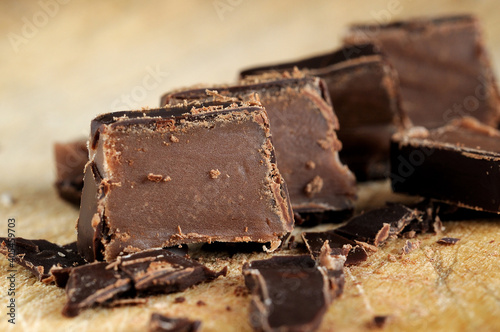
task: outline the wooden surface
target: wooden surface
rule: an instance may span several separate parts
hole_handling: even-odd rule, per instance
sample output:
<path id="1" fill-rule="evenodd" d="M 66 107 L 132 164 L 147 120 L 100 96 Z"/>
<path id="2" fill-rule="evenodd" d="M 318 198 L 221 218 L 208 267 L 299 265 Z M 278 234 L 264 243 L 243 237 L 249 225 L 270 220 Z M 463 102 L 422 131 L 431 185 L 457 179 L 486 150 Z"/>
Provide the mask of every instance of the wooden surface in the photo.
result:
<path id="1" fill-rule="evenodd" d="M 429 1 L 291 1 L 111 1 L 90 3 L 76 0 L 54 6 L 55 0 L 41 0 L 52 7 L 49 16 L 40 2 L 12 1 L 0 2 L 0 61 L 2 69 L 0 79 L 0 202 L 1 237 L 7 235 L 7 218 L 16 218 L 15 234 L 28 238 L 44 238 L 63 244 L 77 239 L 74 228 L 78 211 L 59 200 L 53 187 L 54 176 L 53 143 L 87 135 L 90 121 L 96 114 L 133 107 L 157 106 L 162 93 L 173 88 L 199 83 L 220 83 L 233 81 L 240 69 L 259 64 L 297 58 L 330 50 L 338 46 L 345 27 L 350 22 L 377 22 L 383 17 L 394 19 L 419 15 L 473 12 L 483 21 L 486 42 L 496 68 L 500 67 L 500 6 L 496 0 L 468 1 L 461 0 Z M 446 235 L 462 239 L 455 246 L 436 245 L 437 235 L 422 235 L 420 248 L 407 256 L 399 257 L 404 240 L 393 241 L 376 253 L 363 265 L 346 269 L 346 288 L 343 296 L 331 306 L 320 331 L 358 331 L 367 329 L 373 315 L 391 315 L 391 319 L 384 329 L 388 331 L 412 330 L 453 331 L 500 331 L 500 224 L 498 219 L 445 223 Z M 65 301 L 64 290 L 40 284 L 22 268 L 16 268 L 17 325 L 7 324 L 7 279 L 0 278 L 0 331 L 76 330 L 81 331 L 142 331 L 153 311 L 203 320 L 203 331 L 250 331 L 247 312 L 250 298 L 233 294 L 243 283 L 240 267 L 243 261 L 268 256 L 263 254 L 239 254 L 229 259 L 222 254 L 202 259 L 212 266 L 230 263 L 230 276 L 191 289 L 183 293 L 152 297 L 145 306 L 87 310 L 74 319 L 63 318 L 60 313 Z M 367 184 L 360 188 L 359 209 L 380 206 L 387 200 L 407 199 L 390 193 L 388 182 Z M 0 276 L 7 274 L 7 260 L 0 258 Z M 184 304 L 173 304 L 174 298 L 181 295 L 188 299 Z M 196 306 L 198 299 L 206 302 L 207 306 Z"/>

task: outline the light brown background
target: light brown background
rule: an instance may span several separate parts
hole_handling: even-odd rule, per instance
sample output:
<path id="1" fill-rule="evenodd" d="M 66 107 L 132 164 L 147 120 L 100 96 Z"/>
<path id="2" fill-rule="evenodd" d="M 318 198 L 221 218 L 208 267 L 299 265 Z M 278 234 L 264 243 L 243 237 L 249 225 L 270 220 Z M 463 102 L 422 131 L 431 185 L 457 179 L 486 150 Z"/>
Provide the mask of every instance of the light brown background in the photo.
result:
<path id="1" fill-rule="evenodd" d="M 46 15 L 40 1 L 9 1 L 0 2 L 0 199 L 0 236 L 7 235 L 7 218 L 16 218 L 16 235 L 28 238 L 45 238 L 62 244 L 76 239 L 74 227 L 78 212 L 58 199 L 52 185 L 54 178 L 53 143 L 87 135 L 90 121 L 96 114 L 129 108 L 121 101 L 122 95 L 133 95 L 130 107 L 157 106 L 162 93 L 173 88 L 200 83 L 220 83 L 234 81 L 240 68 L 292 59 L 328 51 L 337 47 L 347 24 L 360 21 L 374 23 L 382 19 L 471 12 L 477 14 L 483 22 L 486 43 L 498 72 L 500 65 L 500 5 L 497 0 L 399 1 L 395 0 L 357 1 L 252 1 L 248 0 L 192 1 L 72 1 L 54 6 L 55 0 L 41 0 L 42 4 L 51 4 L 52 16 Z M 322 331 L 353 331 L 367 329 L 367 323 L 374 314 L 392 314 L 387 330 L 500 330 L 500 223 L 493 221 L 446 223 L 447 235 L 462 238 L 458 245 L 446 247 L 435 244 L 437 236 L 421 236 L 422 248 L 406 257 L 399 258 L 398 253 L 403 244 L 402 240 L 395 241 L 371 257 L 367 264 L 346 270 L 347 285 L 343 297 L 332 305 L 321 327 Z M 153 297 L 145 307 L 88 310 L 75 319 L 64 319 L 59 313 L 65 300 L 63 291 L 52 286 L 39 285 L 24 269 L 17 269 L 17 326 L 6 323 L 5 306 L 8 300 L 5 277 L 0 280 L 0 330 L 20 330 L 87 331 L 142 330 L 153 311 L 203 319 L 204 331 L 248 331 L 247 312 L 249 298 L 233 296 L 234 288 L 242 285 L 240 263 L 251 256 L 239 255 L 232 261 L 230 277 L 187 291 L 185 304 L 171 304 L 177 295 Z M 387 182 L 362 186 L 360 207 L 377 206 L 390 196 Z M 161 73 L 156 85 L 148 76 L 151 70 Z M 0 260 L 0 275 L 4 275 L 7 268 L 6 259 Z M 201 299 L 209 305 L 200 308 L 194 304 Z M 389 253 L 396 256 L 396 263 L 388 260 Z M 226 11 L 217 11 L 216 5 L 225 7 Z"/>

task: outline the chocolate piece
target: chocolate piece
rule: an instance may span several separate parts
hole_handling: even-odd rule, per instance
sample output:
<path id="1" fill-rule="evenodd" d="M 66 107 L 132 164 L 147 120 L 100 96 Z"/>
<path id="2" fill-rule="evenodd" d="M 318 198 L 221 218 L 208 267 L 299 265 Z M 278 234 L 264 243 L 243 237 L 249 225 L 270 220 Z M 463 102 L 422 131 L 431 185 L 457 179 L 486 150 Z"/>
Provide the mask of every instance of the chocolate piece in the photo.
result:
<path id="1" fill-rule="evenodd" d="M 150 320 L 149 325 L 149 332 L 194 332 L 199 331 L 201 325 L 201 321 L 192 321 L 188 319 L 184 318 L 172 318 L 162 315 L 158 313 L 153 313 Z"/>
<path id="2" fill-rule="evenodd" d="M 420 241 L 412 242 L 411 242 L 407 240 L 401 251 L 403 255 L 406 254 L 408 254 L 417 249 L 420 247 Z"/>
<path id="3" fill-rule="evenodd" d="M 227 267 L 217 273 L 194 261 L 180 256 L 163 249 L 150 250 L 119 258 L 119 269 L 127 274 L 132 281 L 137 294 L 141 295 L 163 293 L 169 293 L 182 291 L 193 285 L 206 281 L 212 280 L 222 275 L 227 275 Z"/>
<path id="4" fill-rule="evenodd" d="M 329 246 L 332 250 L 333 254 L 346 256 L 345 266 L 356 265 L 366 260 L 368 256 L 364 248 L 353 241 L 337 234 L 333 231 L 327 231 L 325 232 L 312 232 L 302 233 L 302 237 L 308 249 L 313 256 L 317 258 L 321 254 L 321 249 L 326 241 L 328 241 Z"/>
<path id="5" fill-rule="evenodd" d="M 329 305 L 342 292 L 344 281 L 342 268 L 344 260 L 340 260 L 332 266 L 318 266 L 314 260 L 308 255 L 299 256 L 276 256 L 266 260 L 253 261 L 242 266 L 246 285 L 252 293 L 252 300 L 250 310 L 250 323 L 256 330 L 271 331 L 313 331 L 318 328 Z"/>
<path id="6" fill-rule="evenodd" d="M 420 213 L 416 210 L 411 209 L 399 204 L 395 204 L 387 207 L 372 210 L 353 218 L 345 225 L 339 228 L 335 229 L 335 232 L 350 239 L 366 242 L 377 246 L 385 242 L 390 236 L 394 236 L 398 234 L 414 219 L 419 217 Z"/>
<path id="7" fill-rule="evenodd" d="M 242 72 L 241 77 L 271 71 L 289 71 L 296 67 L 311 75 L 320 77 L 325 81 L 335 112 L 338 117 L 340 125 L 337 135 L 344 145 L 339 157 L 356 175 L 357 179 L 362 181 L 386 177 L 389 175 L 389 144 L 391 135 L 408 121 L 402 112 L 399 103 L 399 82 L 395 71 L 372 44 L 362 44 L 343 48 L 334 52 L 298 61 L 281 64 L 250 69 Z"/>
<path id="8" fill-rule="evenodd" d="M 395 192 L 399 192 L 427 197 L 475 210 L 486 211 L 500 213 L 500 191 L 498 185 L 500 181 L 500 132 L 488 126 L 481 124 L 473 118 L 456 119 L 448 125 L 438 129 L 428 130 L 421 127 L 415 127 L 405 132 L 394 135 L 392 145 L 391 157 L 392 161 L 392 187 Z"/>
<path id="9" fill-rule="evenodd" d="M 55 183 L 59 196 L 65 200 L 80 207 L 81 191 L 82 193 L 84 172 L 85 165 L 88 161 L 87 139 L 78 140 L 66 143 L 54 143 L 54 149 L 57 175 L 56 176 L 56 183 Z"/>
<path id="10" fill-rule="evenodd" d="M 449 245 L 453 245 L 457 243 L 460 239 L 456 238 L 447 237 L 443 237 L 437 241 L 437 243 L 442 244 Z"/>
<path id="11" fill-rule="evenodd" d="M 50 272 L 52 267 L 63 268 L 77 266 L 85 263 L 82 257 L 76 252 L 71 249 L 72 245 L 66 248 L 45 240 L 29 240 L 22 238 L 6 238 L 0 237 L 1 246 L 0 247 L 0 252 L 10 260 L 11 258 L 16 263 L 30 270 L 36 276 L 38 280 L 48 283 L 54 281 Z"/>
<path id="12" fill-rule="evenodd" d="M 496 127 L 500 119 L 500 105 L 498 92 L 489 58 L 483 44 L 479 21 L 472 15 L 442 17 L 434 19 L 415 19 L 382 25 L 353 25 L 344 40 L 349 44 L 372 42 L 378 46 L 399 73 L 402 106 L 414 124 L 430 128 L 435 128 L 443 125 L 452 119 L 466 115 L 473 116 L 485 123 Z"/>
<path id="13" fill-rule="evenodd" d="M 101 305 L 109 304 L 113 301 L 121 297 L 129 297 L 133 296 L 132 283 L 131 279 L 127 277 L 126 273 L 111 267 L 106 262 L 98 262 L 73 268 L 68 279 L 66 287 L 67 302 L 64 307 L 62 312 L 65 317 L 73 317 L 78 315 L 81 310 L 100 304 Z"/>
<path id="14" fill-rule="evenodd" d="M 377 329 L 381 329 L 387 324 L 391 317 L 387 315 L 377 315 L 373 317 L 373 320 L 368 323 L 368 327 L 370 328 Z"/>
<path id="15" fill-rule="evenodd" d="M 247 101 L 252 100 L 256 95 L 266 110 L 270 119 L 274 145 L 280 170 L 287 184 L 294 212 L 301 214 L 321 213 L 346 210 L 352 210 L 356 190 L 354 177 L 347 167 L 341 164 L 338 159 L 338 153 L 342 145 L 337 138 L 335 132 L 338 127 L 338 122 L 334 113 L 323 82 L 315 77 L 305 77 L 300 73 L 294 73 L 298 78 L 288 78 L 284 74 L 256 76 L 241 82 L 241 85 L 226 87 L 215 87 L 216 92 L 205 89 L 184 90 L 165 94 L 162 98 L 162 104 L 175 104 L 186 100 L 190 101 L 195 100 L 205 102 L 225 98 Z"/>
<path id="16" fill-rule="evenodd" d="M 68 301 L 63 310 L 64 315 L 70 317 L 76 316 L 83 309 L 98 305 L 114 306 L 119 305 L 142 303 L 134 298 L 154 294 L 170 293 L 184 290 L 191 286 L 214 279 L 227 273 L 227 267 L 217 273 L 194 261 L 172 253 L 164 248 L 145 251 L 127 256 L 121 256 L 115 261 L 110 263 L 102 262 L 97 262 L 74 268 L 70 272 L 66 287 Z"/>
<path id="17" fill-rule="evenodd" d="M 146 249 L 200 242 L 248 242 L 271 243 L 271 251 L 276 249 L 293 227 L 293 219 L 286 187 L 276 165 L 267 115 L 262 107 L 247 104 L 242 106 L 214 102 L 212 106 L 202 107 L 196 104 L 143 111 L 118 112 L 102 115 L 93 120 L 90 144 L 91 163 L 87 164 L 78 228 L 78 249 L 87 260 L 102 259 L 109 261 L 122 254 L 136 252 Z M 222 174 L 217 178 L 212 178 L 209 173 L 217 168 Z"/>

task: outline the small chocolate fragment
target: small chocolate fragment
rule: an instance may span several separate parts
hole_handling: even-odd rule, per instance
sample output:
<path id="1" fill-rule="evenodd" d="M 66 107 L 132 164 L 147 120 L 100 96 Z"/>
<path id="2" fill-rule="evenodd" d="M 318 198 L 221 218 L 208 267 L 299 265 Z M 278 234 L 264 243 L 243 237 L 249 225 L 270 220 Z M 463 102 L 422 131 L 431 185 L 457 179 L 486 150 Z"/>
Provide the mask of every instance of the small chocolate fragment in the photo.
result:
<path id="1" fill-rule="evenodd" d="M 310 253 L 316 258 L 321 254 L 321 249 L 326 241 L 328 241 L 329 246 L 332 250 L 332 253 L 336 255 L 342 255 L 346 256 L 345 266 L 356 265 L 366 260 L 368 256 L 365 249 L 361 246 L 356 244 L 355 242 L 337 234 L 333 231 L 327 231 L 325 232 L 312 232 L 302 233 L 302 237 Z"/>
<path id="2" fill-rule="evenodd" d="M 343 48 L 330 53 L 294 62 L 249 69 L 242 72 L 241 77 L 272 71 L 290 71 L 295 67 L 310 75 L 321 77 L 325 81 L 335 112 L 338 117 L 340 125 L 338 136 L 343 145 L 340 155 L 342 162 L 346 163 L 360 181 L 387 177 L 389 173 L 389 144 L 391 135 L 400 127 L 406 125 L 407 120 L 399 105 L 399 84 L 397 74 L 373 44 L 360 44 Z"/>
<path id="3" fill-rule="evenodd" d="M 391 236 L 397 235 L 414 219 L 419 217 L 420 213 L 416 210 L 408 208 L 400 204 L 395 204 L 387 207 L 376 209 L 362 214 L 353 218 L 345 225 L 335 230 L 334 232 L 350 239 L 366 242 L 377 246 L 385 242 Z"/>
<path id="4" fill-rule="evenodd" d="M 111 261 L 118 256 L 148 249 L 202 242 L 248 242 L 271 243 L 269 251 L 276 250 L 293 227 L 293 217 L 286 186 L 276 164 L 267 114 L 257 103 L 241 105 L 215 102 L 209 105 L 192 104 L 151 110 L 116 112 L 99 116 L 91 123 L 90 150 L 91 160 L 86 167 L 82 203 L 78 225 L 78 250 L 88 261 L 101 260 Z M 221 172 L 217 179 L 210 178 L 207 173 L 215 169 Z M 160 182 L 147 179 L 150 173 L 163 176 Z"/>
<path id="5" fill-rule="evenodd" d="M 82 193 L 84 172 L 85 165 L 88 161 L 87 139 L 78 140 L 66 143 L 54 143 L 54 149 L 57 175 L 55 185 L 57 189 L 59 196 L 65 200 L 77 206 L 80 206 L 81 192 Z"/>
<path id="6" fill-rule="evenodd" d="M 121 256 L 115 261 L 110 263 L 98 262 L 85 265 L 71 269 L 66 286 L 67 302 L 63 310 L 64 315 L 70 317 L 76 316 L 82 310 L 97 305 L 113 306 L 139 303 L 136 298 L 152 294 L 159 294 L 177 292 L 199 283 L 212 280 L 227 273 L 227 267 L 217 273 L 194 261 L 172 253 L 164 249 L 154 249 L 126 256 Z"/>
<path id="7" fill-rule="evenodd" d="M 22 238 L 6 238 L 0 237 L 0 252 L 10 260 L 30 270 L 36 276 L 38 280 L 48 283 L 54 281 L 50 272 L 52 267 L 63 268 L 72 267 L 84 264 L 86 263 L 79 254 L 71 249 L 74 245 L 63 247 L 45 240 L 29 240 Z"/>
<path id="8" fill-rule="evenodd" d="M 430 18 L 425 18 L 396 22 L 385 25 L 353 25 L 345 38 L 345 43 L 352 44 L 371 42 L 376 44 L 398 71 L 400 81 L 402 106 L 415 125 L 433 128 L 441 126 L 453 119 L 467 115 L 472 116 L 489 125 L 496 127 L 500 119 L 500 100 L 489 57 L 484 46 L 478 19 L 471 15 Z"/>
<path id="9" fill-rule="evenodd" d="M 138 295 L 142 295 L 163 293 L 170 293 L 182 291 L 191 286 L 202 282 L 212 280 L 222 275 L 227 275 L 227 267 L 216 273 L 199 263 L 172 253 L 164 249 L 150 250 L 119 258 L 118 263 L 119 269 L 127 274 L 132 281 L 135 290 Z"/>
<path id="10" fill-rule="evenodd" d="M 420 241 L 412 242 L 411 242 L 407 240 L 405 243 L 405 244 L 402 249 L 401 253 L 404 255 L 408 254 L 420 247 Z"/>
<path id="11" fill-rule="evenodd" d="M 153 313 L 150 320 L 149 325 L 149 332 L 194 332 L 199 331 L 201 325 L 201 321 L 192 321 L 186 318 L 173 318 L 162 315 L 158 313 Z"/>
<path id="12" fill-rule="evenodd" d="M 290 77 L 290 73 L 253 76 L 241 81 L 240 85 L 213 87 L 178 91 L 165 94 L 162 98 L 162 104 L 175 104 L 185 101 L 194 101 L 206 102 L 228 98 L 244 101 L 250 101 L 257 98 L 266 109 L 271 125 L 274 145 L 280 171 L 287 185 L 294 212 L 306 218 L 313 218 L 315 213 L 320 214 L 348 210 L 352 210 L 356 192 L 354 175 L 338 160 L 338 152 L 342 146 L 336 135 L 339 124 L 334 112 L 323 81 L 316 77 L 305 77 L 303 73 L 294 72 L 294 77 Z M 324 221 L 333 222 L 337 220 L 323 218 Z"/>
<path id="13" fill-rule="evenodd" d="M 459 238 L 443 237 L 437 241 L 437 243 L 442 244 L 449 245 L 453 245 L 457 243 L 460 239 Z"/>
<path id="14" fill-rule="evenodd" d="M 133 297 L 132 282 L 125 273 L 110 266 L 104 262 L 98 262 L 74 268 L 71 271 L 66 286 L 67 302 L 63 309 L 62 314 L 67 317 L 73 317 L 78 315 L 81 310 L 100 304 L 104 305 L 113 301 L 121 297 Z"/>
<path id="15" fill-rule="evenodd" d="M 243 266 L 243 273 L 245 277 L 245 283 L 252 294 L 252 300 L 250 310 L 250 322 L 254 329 L 265 331 L 313 331 L 318 328 L 327 309 L 333 299 L 340 295 L 344 286 L 343 265 L 343 260 L 339 260 L 338 264 L 334 264 L 327 267 L 319 266 L 308 254 L 299 256 L 276 256 L 266 260 L 254 261 Z"/>
<path id="16" fill-rule="evenodd" d="M 431 198 L 470 209 L 500 213 L 500 192 L 498 185 L 500 181 L 500 131 L 480 123 L 472 118 L 456 119 L 446 126 L 432 130 L 427 130 L 421 127 L 415 127 L 405 132 L 399 133 L 393 136 L 391 156 L 392 162 L 392 187 L 394 191 Z"/>
<path id="17" fill-rule="evenodd" d="M 377 329 L 382 329 L 387 323 L 390 319 L 390 316 L 386 315 L 378 315 L 374 316 L 372 321 L 368 323 L 368 327 L 370 328 Z"/>

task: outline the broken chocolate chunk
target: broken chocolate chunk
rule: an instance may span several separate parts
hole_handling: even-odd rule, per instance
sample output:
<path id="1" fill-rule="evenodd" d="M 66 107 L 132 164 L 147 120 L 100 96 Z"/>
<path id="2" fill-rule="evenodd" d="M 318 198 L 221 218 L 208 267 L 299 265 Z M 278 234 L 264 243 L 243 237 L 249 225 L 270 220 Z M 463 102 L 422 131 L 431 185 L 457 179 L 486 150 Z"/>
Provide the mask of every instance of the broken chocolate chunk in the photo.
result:
<path id="1" fill-rule="evenodd" d="M 392 161 L 392 187 L 394 191 L 431 198 L 474 210 L 500 213 L 500 192 L 497 187 L 500 180 L 500 131 L 480 123 L 472 118 L 456 119 L 444 127 L 432 130 L 427 130 L 421 127 L 415 127 L 405 132 L 399 133 L 393 136 L 391 157 Z"/>
<path id="2" fill-rule="evenodd" d="M 340 155 L 342 162 L 346 163 L 360 181 L 382 178 L 389 176 L 389 144 L 391 135 L 399 128 L 406 125 L 408 121 L 405 114 L 401 110 L 399 100 L 399 85 L 397 73 L 373 44 L 361 44 L 343 48 L 330 53 L 298 61 L 249 69 L 240 74 L 244 77 L 272 71 L 290 71 L 295 67 L 310 75 L 321 77 L 325 81 L 335 112 L 338 117 L 340 125 L 338 136 L 343 145 Z"/>
<path id="3" fill-rule="evenodd" d="M 333 255 L 342 255 L 346 256 L 345 266 L 356 265 L 366 260 L 368 256 L 364 248 L 355 242 L 337 234 L 333 231 L 327 231 L 325 232 L 312 232 L 302 233 L 302 237 L 310 253 L 316 258 L 321 254 L 321 249 L 327 240 Z"/>
<path id="4" fill-rule="evenodd" d="M 162 315 L 158 313 L 153 313 L 150 320 L 149 325 L 149 332 L 194 332 L 199 331 L 201 325 L 201 321 L 192 321 L 186 318 L 173 318 Z"/>
<path id="5" fill-rule="evenodd" d="M 127 274 L 127 275 L 133 282 L 134 289 L 138 295 L 165 293 L 169 293 L 182 291 L 191 286 L 202 282 L 212 280 L 222 275 L 227 275 L 227 267 L 216 273 L 199 263 L 172 253 L 167 250 L 161 249 L 157 250 L 150 250 L 127 256 L 118 258 L 119 269 Z"/>
<path id="6" fill-rule="evenodd" d="M 54 148 L 57 175 L 55 185 L 57 189 L 59 196 L 65 200 L 77 206 L 80 206 L 81 192 L 82 193 L 84 172 L 85 165 L 88 161 L 87 139 L 78 140 L 66 143 L 55 143 Z"/>
<path id="7" fill-rule="evenodd" d="M 350 239 L 366 242 L 377 246 L 385 242 L 391 236 L 396 236 L 414 219 L 420 217 L 420 212 L 414 209 L 410 209 L 403 205 L 399 204 L 394 204 L 389 206 L 369 211 L 353 218 L 347 222 L 347 224 L 334 230 L 334 232 Z"/>
<path id="8" fill-rule="evenodd" d="M 436 242 L 440 244 L 452 245 L 456 244 L 460 239 L 459 238 L 443 237 Z"/>
<path id="9" fill-rule="evenodd" d="M 500 117 L 500 99 L 489 57 L 485 48 L 478 19 L 471 15 L 414 19 L 381 25 L 353 25 L 344 40 L 349 44 L 354 44 L 370 42 L 376 44 L 398 71 L 400 81 L 402 106 L 415 125 L 433 128 L 441 126 L 453 119 L 467 115 L 472 116 L 489 125 L 497 127 Z"/>
<path id="10" fill-rule="evenodd" d="M 267 114 L 264 109 L 256 104 L 243 104 L 213 103 L 209 107 L 198 104 L 181 105 L 152 110 L 119 112 L 102 115 L 92 121 L 90 145 L 91 162 L 87 164 L 78 228 L 78 250 L 89 261 L 104 259 L 110 261 L 118 256 L 147 249 L 199 242 L 249 242 L 270 243 L 270 251 L 276 250 L 293 227 L 293 217 L 286 187 L 276 163 Z M 222 173 L 213 180 L 207 173 L 215 168 Z M 150 173 L 163 176 L 161 181 L 152 181 L 147 177 Z"/>
<path id="11" fill-rule="evenodd" d="M 64 307 L 62 312 L 64 316 L 69 317 L 77 316 L 81 310 L 91 307 L 98 304 L 104 305 L 113 301 L 121 297 L 133 297 L 132 283 L 125 273 L 111 267 L 106 262 L 97 262 L 77 267 L 72 269 L 67 282 L 66 287 L 67 302 Z"/>
<path id="12" fill-rule="evenodd" d="M 420 247 L 420 241 L 411 242 L 407 240 L 404 245 L 401 252 L 403 255 L 408 254 Z"/>
<path id="13" fill-rule="evenodd" d="M 61 268 L 74 267 L 85 263 L 82 257 L 76 252 L 72 251 L 73 245 L 63 246 L 58 245 L 45 240 L 29 240 L 19 237 L 17 238 L 0 238 L 0 252 L 10 260 L 28 269 L 41 281 L 48 283 L 54 281 L 50 272 L 52 267 Z"/>
<path id="14" fill-rule="evenodd" d="M 81 310 L 97 305 L 112 306 L 137 303 L 137 297 L 153 294 L 159 294 L 177 292 L 199 283 L 212 280 L 227 273 L 227 267 L 218 272 L 214 272 L 197 262 L 172 253 L 164 249 L 154 249 L 126 256 L 121 256 L 115 261 L 110 263 L 102 262 L 97 262 L 73 268 L 69 272 L 69 278 L 66 285 L 67 302 L 63 310 L 64 315 L 70 317 L 76 316 Z"/>
<path id="15" fill-rule="evenodd" d="M 316 77 L 306 77 L 301 73 L 295 72 L 293 77 L 282 74 L 254 76 L 240 82 L 240 85 L 214 87 L 183 90 L 165 94 L 162 98 L 162 104 L 174 104 L 187 100 L 205 102 L 226 98 L 244 101 L 250 101 L 257 98 L 266 109 L 271 125 L 274 145 L 280 171 L 287 185 L 294 212 L 306 218 L 313 218 L 315 213 L 325 213 L 335 211 L 352 210 L 356 191 L 354 177 L 347 167 L 341 164 L 338 158 L 338 152 L 342 146 L 335 133 L 339 126 L 323 81 Z M 339 220 L 332 218 L 327 220 L 323 221 L 334 222 Z"/>
<path id="16" fill-rule="evenodd" d="M 245 277 L 245 283 L 252 294 L 252 300 L 250 310 L 250 323 L 256 330 L 271 331 L 313 331 L 318 328 L 324 315 L 333 299 L 341 294 L 344 283 L 344 278 L 342 269 L 344 261 L 339 259 L 337 263 L 326 267 L 320 266 L 308 255 L 299 256 L 276 256 L 266 260 L 254 261 L 243 266 L 243 273 Z"/>

